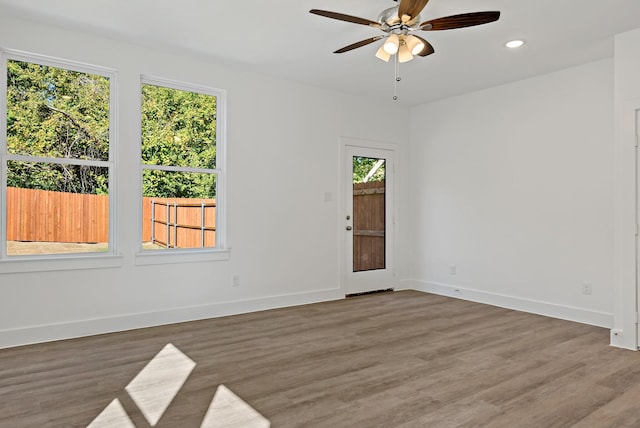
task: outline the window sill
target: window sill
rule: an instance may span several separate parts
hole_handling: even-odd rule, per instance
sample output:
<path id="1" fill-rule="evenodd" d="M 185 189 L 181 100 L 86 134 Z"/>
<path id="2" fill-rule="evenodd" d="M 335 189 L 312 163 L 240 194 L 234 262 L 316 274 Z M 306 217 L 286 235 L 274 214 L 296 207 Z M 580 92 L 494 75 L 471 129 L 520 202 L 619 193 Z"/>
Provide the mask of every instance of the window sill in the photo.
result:
<path id="1" fill-rule="evenodd" d="M 135 265 L 140 266 L 166 264 L 190 263 L 203 262 L 222 261 L 230 259 L 230 248 L 223 250 L 146 250 L 135 255 Z"/>
<path id="2" fill-rule="evenodd" d="M 106 254 L 96 255 L 78 255 L 69 256 L 67 255 L 44 257 L 38 256 L 4 260 L 0 261 L 0 274 L 55 271 L 93 269 L 116 268 L 123 266 L 123 257 L 120 255 Z"/>

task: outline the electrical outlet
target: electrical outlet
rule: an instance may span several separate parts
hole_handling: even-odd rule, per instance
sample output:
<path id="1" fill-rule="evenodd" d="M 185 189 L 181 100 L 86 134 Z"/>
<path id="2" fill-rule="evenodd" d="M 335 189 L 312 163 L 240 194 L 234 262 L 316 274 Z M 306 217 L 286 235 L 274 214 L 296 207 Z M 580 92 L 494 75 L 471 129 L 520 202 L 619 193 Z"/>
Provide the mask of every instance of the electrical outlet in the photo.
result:
<path id="1" fill-rule="evenodd" d="M 240 279 L 239 275 L 234 275 L 232 279 L 232 286 L 236 287 L 240 286 Z"/>
<path id="2" fill-rule="evenodd" d="M 449 266 L 449 271 L 450 275 L 456 275 L 457 273 L 457 266 L 454 264 L 453 264 Z"/>
<path id="3" fill-rule="evenodd" d="M 582 294 L 587 295 L 592 295 L 592 284 L 588 282 L 584 282 L 582 285 Z"/>

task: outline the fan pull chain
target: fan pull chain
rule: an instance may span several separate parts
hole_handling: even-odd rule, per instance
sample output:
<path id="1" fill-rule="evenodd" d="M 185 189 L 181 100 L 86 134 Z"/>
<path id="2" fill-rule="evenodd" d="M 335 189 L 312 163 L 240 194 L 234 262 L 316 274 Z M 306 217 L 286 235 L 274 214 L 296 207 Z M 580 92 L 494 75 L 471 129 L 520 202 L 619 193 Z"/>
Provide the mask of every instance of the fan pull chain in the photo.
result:
<path id="1" fill-rule="evenodd" d="M 395 66 L 394 75 L 395 79 L 394 84 L 394 93 L 393 100 L 396 101 L 398 100 L 398 85 L 401 80 L 400 73 L 399 56 L 395 54 Z"/>

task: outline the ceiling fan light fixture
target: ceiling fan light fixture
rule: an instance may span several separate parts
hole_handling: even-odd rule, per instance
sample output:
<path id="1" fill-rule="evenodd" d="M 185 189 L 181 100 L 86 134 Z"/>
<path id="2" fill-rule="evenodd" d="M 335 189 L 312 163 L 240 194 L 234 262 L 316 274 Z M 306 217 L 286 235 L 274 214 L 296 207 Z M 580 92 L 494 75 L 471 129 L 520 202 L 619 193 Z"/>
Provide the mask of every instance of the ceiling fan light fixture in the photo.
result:
<path id="1" fill-rule="evenodd" d="M 386 52 L 384 48 L 384 44 L 380 46 L 380 47 L 376 53 L 375 56 L 380 59 L 386 62 L 388 62 L 391 56 L 391 55 Z"/>
<path id="2" fill-rule="evenodd" d="M 412 55 L 417 55 L 421 52 L 422 52 L 425 47 L 424 43 L 418 38 L 412 35 L 408 35 L 405 40 L 406 42 L 407 47 L 410 51 Z"/>
<path id="3" fill-rule="evenodd" d="M 500 18 L 500 11 L 475 12 L 452 15 L 421 22 L 420 13 L 424 8 L 429 0 L 393 0 L 397 3 L 395 7 L 384 10 L 379 16 L 377 21 L 325 10 L 311 9 L 309 13 L 337 20 L 375 28 L 385 33 L 346 46 L 333 52 L 339 54 L 383 40 L 374 56 L 388 63 L 393 55 L 398 55 L 394 58 L 395 72 L 394 100 L 398 100 L 397 87 L 401 79 L 399 73 L 400 68 L 399 64 L 410 61 L 416 56 L 424 57 L 436 53 L 431 43 L 419 36 L 410 34 L 414 31 L 433 31 L 463 28 L 486 24 L 496 21 Z M 525 41 L 513 41 L 506 44 L 510 47 L 518 47 L 523 45 Z"/>
<path id="4" fill-rule="evenodd" d="M 407 62 L 412 60 L 414 56 L 413 55 L 411 51 L 406 44 L 407 43 L 403 43 L 399 48 L 398 53 L 398 61 L 401 63 Z"/>
<path id="5" fill-rule="evenodd" d="M 390 55 L 393 55 L 397 53 L 399 48 L 399 38 L 397 34 L 391 34 L 386 40 L 383 45 L 383 48 L 386 53 Z"/>

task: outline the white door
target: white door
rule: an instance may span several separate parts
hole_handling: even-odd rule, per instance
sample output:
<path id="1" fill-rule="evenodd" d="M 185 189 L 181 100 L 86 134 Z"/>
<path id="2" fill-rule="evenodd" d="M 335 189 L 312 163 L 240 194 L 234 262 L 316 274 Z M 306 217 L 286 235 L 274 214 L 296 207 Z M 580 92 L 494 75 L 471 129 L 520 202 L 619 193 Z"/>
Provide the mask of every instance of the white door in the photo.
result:
<path id="1" fill-rule="evenodd" d="M 345 210 L 343 220 L 345 247 L 344 275 L 345 289 L 347 295 L 394 288 L 394 150 L 351 145 L 345 145 L 344 202 Z"/>

